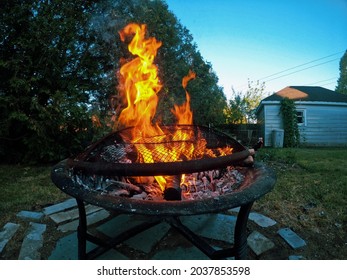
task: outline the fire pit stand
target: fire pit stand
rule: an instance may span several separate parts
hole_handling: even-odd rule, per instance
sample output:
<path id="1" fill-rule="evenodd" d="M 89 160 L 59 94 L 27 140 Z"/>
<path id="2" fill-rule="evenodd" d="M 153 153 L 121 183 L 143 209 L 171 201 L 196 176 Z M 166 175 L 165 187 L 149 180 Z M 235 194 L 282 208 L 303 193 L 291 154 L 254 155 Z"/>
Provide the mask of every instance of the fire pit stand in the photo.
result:
<path id="1" fill-rule="evenodd" d="M 241 168 L 245 178 L 240 187 L 235 190 L 234 192 L 217 197 L 191 201 L 151 201 L 130 199 L 126 197 L 113 196 L 102 194 L 99 192 L 87 190 L 73 181 L 70 175 L 67 159 L 57 164 L 52 170 L 52 181 L 64 192 L 76 198 L 79 211 L 79 224 L 77 232 L 78 238 L 78 255 L 79 259 L 93 259 L 128 239 L 162 222 L 166 222 L 180 233 L 211 259 L 222 259 L 233 256 L 237 259 L 245 259 L 247 256 L 247 223 L 249 214 L 252 206 L 255 201 L 273 189 L 276 180 L 275 174 L 263 164 L 256 163 L 254 166 Z M 236 221 L 234 237 L 233 245 L 230 249 L 215 250 L 203 239 L 193 232 L 180 221 L 180 217 L 185 216 L 211 213 L 215 213 L 241 206 Z M 105 240 L 88 232 L 85 207 L 85 203 L 92 204 L 119 213 L 137 214 L 147 216 L 148 221 L 134 227 L 120 234 L 116 237 Z M 86 242 L 89 241 L 99 246 L 89 252 L 86 251 Z"/>

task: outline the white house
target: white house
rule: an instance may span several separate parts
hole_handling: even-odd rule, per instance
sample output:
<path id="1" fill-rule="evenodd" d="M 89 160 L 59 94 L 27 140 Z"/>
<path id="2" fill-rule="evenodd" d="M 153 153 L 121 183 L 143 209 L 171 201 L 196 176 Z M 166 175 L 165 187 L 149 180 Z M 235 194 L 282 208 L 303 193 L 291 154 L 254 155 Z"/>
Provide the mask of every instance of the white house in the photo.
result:
<path id="1" fill-rule="evenodd" d="M 321 146 L 340 146 L 347 145 L 347 95 L 341 94 L 331 90 L 322 87 L 304 86 L 290 86 L 281 90 L 262 100 L 257 109 L 257 121 L 261 128 L 261 133 L 264 139 L 264 145 L 269 146 L 273 145 L 272 140 L 272 135 L 274 130 L 283 129 L 282 117 L 280 113 L 280 103 L 283 98 L 288 98 L 294 100 L 296 108 L 301 141 L 302 144 Z"/>

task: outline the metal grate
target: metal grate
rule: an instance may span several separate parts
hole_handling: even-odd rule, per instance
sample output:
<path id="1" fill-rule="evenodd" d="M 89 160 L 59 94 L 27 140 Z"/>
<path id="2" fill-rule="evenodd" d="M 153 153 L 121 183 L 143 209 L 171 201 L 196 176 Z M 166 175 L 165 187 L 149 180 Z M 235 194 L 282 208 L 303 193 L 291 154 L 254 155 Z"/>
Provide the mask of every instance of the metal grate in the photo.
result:
<path id="1" fill-rule="evenodd" d="M 219 157 L 232 154 L 232 153 L 244 150 L 244 147 L 232 138 L 220 132 L 203 126 L 185 125 L 177 126 L 166 126 L 162 128 L 162 133 L 151 137 L 142 137 L 138 136 L 134 137 L 134 128 L 129 128 L 116 132 L 114 132 L 100 140 L 88 149 L 77 158 L 79 160 L 94 162 L 125 163 L 166 163 Z"/>

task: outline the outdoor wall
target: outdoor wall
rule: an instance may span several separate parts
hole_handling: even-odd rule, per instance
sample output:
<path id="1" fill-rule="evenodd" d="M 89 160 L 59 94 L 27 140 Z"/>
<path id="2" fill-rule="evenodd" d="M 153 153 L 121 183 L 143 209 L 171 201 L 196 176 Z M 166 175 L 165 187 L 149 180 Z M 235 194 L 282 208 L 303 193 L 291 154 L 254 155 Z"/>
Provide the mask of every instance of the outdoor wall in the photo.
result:
<path id="1" fill-rule="evenodd" d="M 325 146 L 336 146 L 347 145 L 347 107 L 339 105 L 313 105 L 297 104 L 296 107 L 298 109 L 305 110 L 306 118 L 305 125 L 299 126 L 302 144 L 310 145 Z"/>
<path id="2" fill-rule="evenodd" d="M 320 104 L 311 102 L 309 103 L 301 102 L 296 104 L 296 109 L 305 111 L 305 121 L 303 125 L 299 125 L 301 144 L 311 146 L 347 146 L 347 107 L 344 105 L 336 103 L 327 104 L 326 102 Z M 261 132 L 264 138 L 264 146 L 272 146 L 272 131 L 276 129 L 283 129 L 282 117 L 280 113 L 280 104 L 266 104 L 258 113 L 258 122 L 261 128 Z"/>
<path id="3" fill-rule="evenodd" d="M 272 146 L 272 131 L 276 129 L 283 129 L 282 118 L 281 120 L 280 109 L 280 105 L 274 104 L 270 104 L 272 105 L 264 105 L 263 109 L 264 111 L 264 123 L 263 127 L 264 146 Z"/>

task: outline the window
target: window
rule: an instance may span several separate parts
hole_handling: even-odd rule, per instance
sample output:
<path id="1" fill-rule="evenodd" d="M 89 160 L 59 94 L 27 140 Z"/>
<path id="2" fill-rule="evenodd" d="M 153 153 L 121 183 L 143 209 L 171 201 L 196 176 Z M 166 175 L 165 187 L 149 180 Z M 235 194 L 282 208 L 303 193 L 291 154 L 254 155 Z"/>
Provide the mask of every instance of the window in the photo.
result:
<path id="1" fill-rule="evenodd" d="M 299 126 L 305 126 L 306 124 L 306 111 L 304 110 L 297 110 L 296 112 L 297 118 L 297 122 Z"/>

